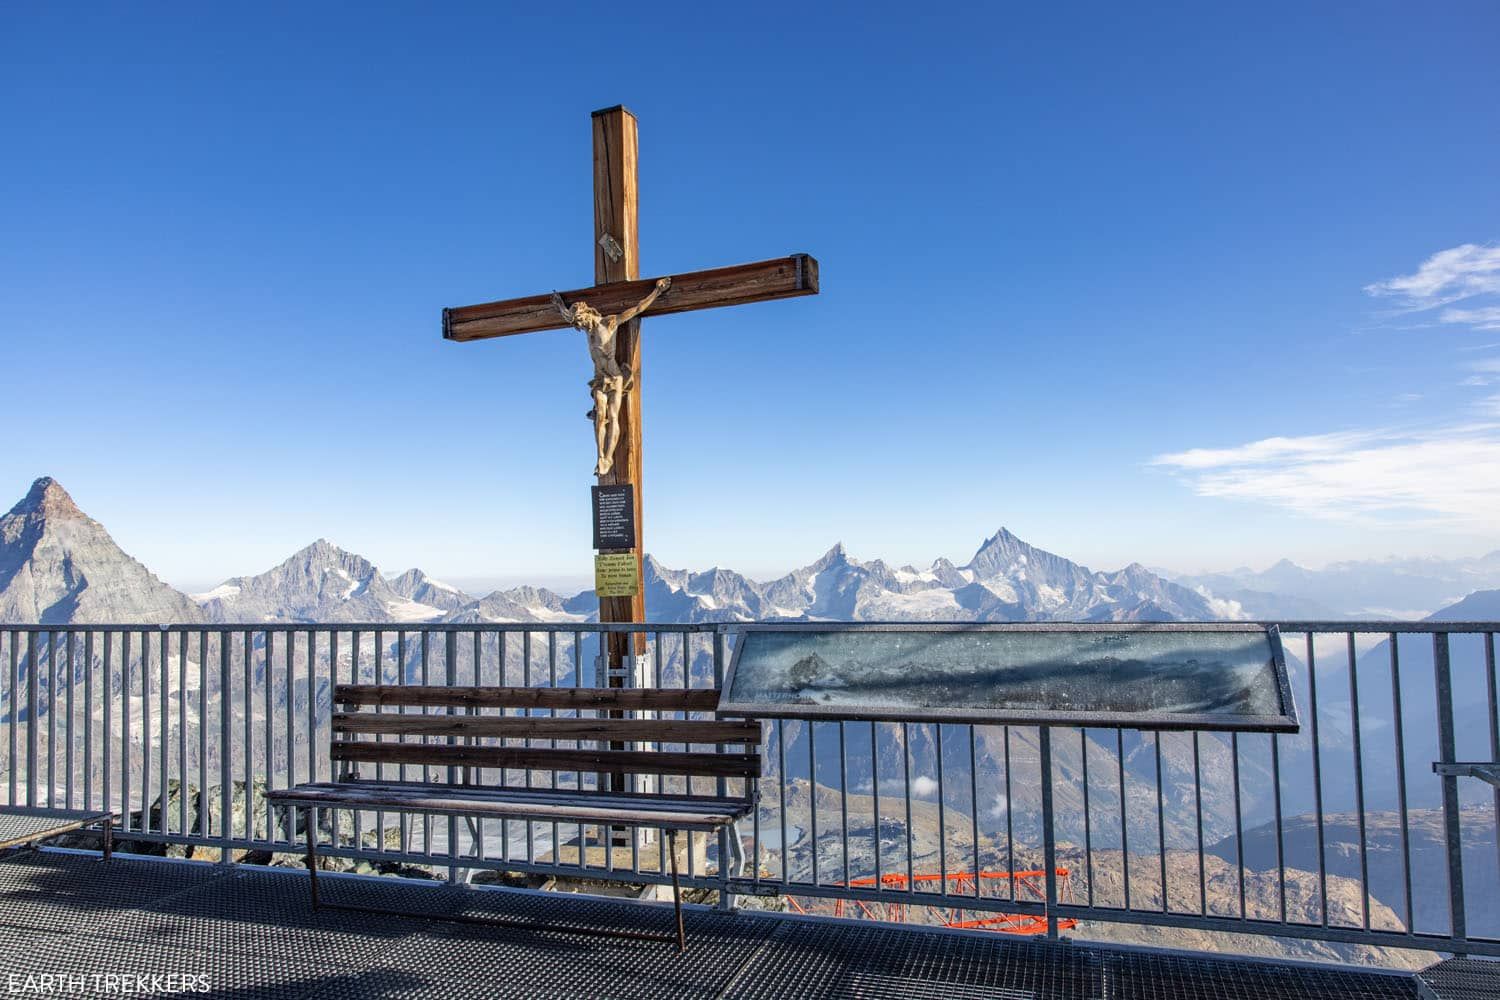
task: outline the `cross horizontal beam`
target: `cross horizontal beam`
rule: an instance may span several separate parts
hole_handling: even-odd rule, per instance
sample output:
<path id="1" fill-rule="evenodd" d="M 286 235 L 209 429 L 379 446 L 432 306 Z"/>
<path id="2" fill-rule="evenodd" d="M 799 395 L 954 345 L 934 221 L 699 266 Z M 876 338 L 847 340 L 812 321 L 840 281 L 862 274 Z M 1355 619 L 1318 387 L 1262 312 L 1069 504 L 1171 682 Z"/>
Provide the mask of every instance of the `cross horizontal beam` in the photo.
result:
<path id="1" fill-rule="evenodd" d="M 648 310 L 651 317 L 675 313 L 816 294 L 818 290 L 818 262 L 807 254 L 796 254 L 789 257 L 671 276 L 672 286 Z M 567 327 L 548 294 L 443 310 L 443 338 L 463 342 Z M 655 286 L 656 278 L 602 284 L 561 293 L 568 306 L 582 300 L 605 315 L 619 313 L 637 304 Z"/>

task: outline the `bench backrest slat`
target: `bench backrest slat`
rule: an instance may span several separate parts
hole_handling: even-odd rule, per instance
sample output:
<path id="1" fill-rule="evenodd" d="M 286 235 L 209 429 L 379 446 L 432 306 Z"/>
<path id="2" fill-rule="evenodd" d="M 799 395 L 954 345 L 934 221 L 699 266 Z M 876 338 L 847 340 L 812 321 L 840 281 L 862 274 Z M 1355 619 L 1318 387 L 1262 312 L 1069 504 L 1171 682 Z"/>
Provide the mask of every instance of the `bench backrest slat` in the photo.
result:
<path id="1" fill-rule="evenodd" d="M 347 705 L 478 708 L 525 708 L 563 710 L 601 710 L 715 712 L 719 701 L 719 692 L 711 689 L 647 689 L 507 687 L 458 687 L 411 685 L 338 685 L 335 689 L 335 702 Z"/>
<path id="2" fill-rule="evenodd" d="M 661 719 L 634 719 L 437 715 L 381 715 L 370 713 L 335 713 L 332 718 L 333 732 L 341 734 L 404 735 L 418 736 L 602 741 L 758 745 L 762 739 L 758 722 Z"/>
<path id="3" fill-rule="evenodd" d="M 590 772 L 669 774 L 732 778 L 753 778 L 760 774 L 760 754 L 632 751 L 410 744 L 336 741 L 331 744 L 331 756 L 336 761 L 361 761 L 375 763 L 501 769 L 527 769 Z"/>
<path id="4" fill-rule="evenodd" d="M 336 762 L 423 766 L 461 770 L 469 781 L 476 770 L 507 770 L 656 775 L 752 780 L 762 775 L 761 726 L 758 722 L 701 717 L 716 711 L 720 693 L 711 689 L 572 688 L 560 687 L 468 687 L 344 684 L 335 686 L 334 701 L 343 708 L 333 715 L 330 755 Z M 572 713 L 564 717 L 530 714 L 537 710 Z M 625 717 L 633 713 L 646 713 L 652 717 Z M 542 745 L 515 745 L 522 740 Z"/>

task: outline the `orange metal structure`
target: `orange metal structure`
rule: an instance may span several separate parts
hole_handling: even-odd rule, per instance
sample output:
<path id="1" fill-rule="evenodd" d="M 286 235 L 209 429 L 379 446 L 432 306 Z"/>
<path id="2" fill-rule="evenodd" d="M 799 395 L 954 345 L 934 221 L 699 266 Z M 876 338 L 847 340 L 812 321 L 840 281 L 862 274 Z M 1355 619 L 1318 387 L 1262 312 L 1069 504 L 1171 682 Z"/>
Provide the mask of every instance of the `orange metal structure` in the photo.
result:
<path id="1" fill-rule="evenodd" d="M 955 895 L 994 899 L 999 893 L 983 893 L 984 885 L 1004 882 L 1010 885 L 1009 899 L 1029 898 L 1045 901 L 1045 869 L 1020 871 L 993 871 L 940 873 L 887 873 L 878 878 L 862 877 L 834 885 L 850 888 L 920 894 L 920 887 L 946 883 L 944 902 L 924 903 L 912 900 L 911 894 L 899 900 L 834 900 L 832 914 L 837 917 L 848 916 L 851 903 L 858 916 L 868 919 L 899 923 L 907 922 L 908 907 L 915 905 L 937 911 L 940 925 L 953 928 L 979 929 L 1018 935 L 1041 935 L 1047 932 L 1047 918 L 1041 915 L 1000 913 L 952 905 Z M 1072 902 L 1070 871 L 1064 867 L 1055 868 L 1059 900 Z M 802 899 L 788 895 L 788 903 L 795 912 L 806 914 L 824 900 Z M 1056 923 L 1060 931 L 1075 928 L 1077 920 L 1061 917 Z"/>

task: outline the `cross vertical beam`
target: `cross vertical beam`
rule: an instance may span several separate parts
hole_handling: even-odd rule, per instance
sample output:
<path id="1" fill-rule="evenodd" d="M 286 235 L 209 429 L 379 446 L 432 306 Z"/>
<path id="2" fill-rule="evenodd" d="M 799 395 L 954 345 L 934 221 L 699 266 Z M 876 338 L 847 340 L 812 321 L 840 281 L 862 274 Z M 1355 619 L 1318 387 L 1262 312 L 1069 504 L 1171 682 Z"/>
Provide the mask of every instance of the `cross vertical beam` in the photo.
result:
<path id="1" fill-rule="evenodd" d="M 596 285 L 635 280 L 639 277 L 638 232 L 638 134 L 636 117 L 621 105 L 592 113 L 594 204 L 594 253 Z M 635 375 L 620 408 L 621 432 L 611 472 L 598 478 L 601 485 L 633 484 L 636 547 L 632 551 L 640 584 L 634 597 L 600 598 L 600 622 L 645 622 L 645 609 L 643 573 L 641 359 L 639 318 L 620 326 L 616 341 L 616 358 L 622 369 Z M 637 634 L 633 640 L 623 634 L 609 636 L 609 668 L 619 670 L 626 655 L 645 653 L 645 634 Z"/>

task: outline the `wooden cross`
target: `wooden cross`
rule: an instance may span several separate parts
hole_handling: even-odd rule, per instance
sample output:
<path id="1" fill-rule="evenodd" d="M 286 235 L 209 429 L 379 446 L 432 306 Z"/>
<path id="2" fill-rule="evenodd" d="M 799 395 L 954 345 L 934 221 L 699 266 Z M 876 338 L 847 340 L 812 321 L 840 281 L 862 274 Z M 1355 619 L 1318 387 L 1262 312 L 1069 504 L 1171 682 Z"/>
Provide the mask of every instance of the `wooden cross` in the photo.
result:
<path id="1" fill-rule="evenodd" d="M 603 314 L 618 314 L 642 301 L 655 286 L 657 279 L 638 279 L 637 121 L 622 105 L 592 113 L 595 285 L 561 293 L 568 307 L 582 300 Z M 670 275 L 671 285 L 650 307 L 647 314 L 655 316 L 818 293 L 818 264 L 811 256 L 799 254 L 756 263 Z M 643 559 L 640 319 L 621 324 L 616 339 L 616 362 L 634 376 L 620 409 L 621 431 L 610 473 L 597 477 L 601 486 L 631 484 L 634 488 L 636 596 L 600 598 L 600 622 L 645 622 Z M 462 342 L 569 327 L 548 294 L 443 310 L 443 337 Z M 630 644 L 621 636 L 611 636 L 609 664 L 617 669 Z M 633 647 L 637 654 L 645 653 L 645 635 L 639 633 Z"/>

